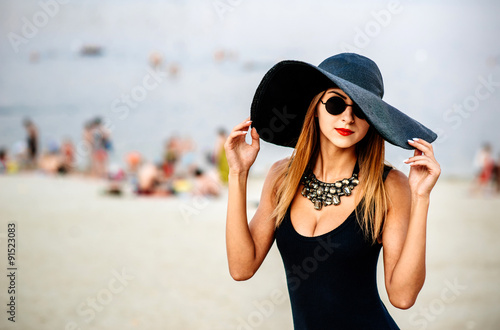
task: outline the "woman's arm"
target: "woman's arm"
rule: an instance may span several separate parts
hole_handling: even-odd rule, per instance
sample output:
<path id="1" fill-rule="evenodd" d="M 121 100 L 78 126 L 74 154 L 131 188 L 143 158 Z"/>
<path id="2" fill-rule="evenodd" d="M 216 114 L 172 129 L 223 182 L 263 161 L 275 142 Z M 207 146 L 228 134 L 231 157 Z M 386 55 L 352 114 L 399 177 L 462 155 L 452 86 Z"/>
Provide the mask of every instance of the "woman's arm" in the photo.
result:
<path id="1" fill-rule="evenodd" d="M 249 225 L 247 220 L 246 191 L 248 172 L 255 159 L 259 149 L 259 137 L 254 127 L 251 132 L 252 144 L 248 145 L 245 141 L 245 134 L 251 122 L 246 121 L 236 126 L 229 136 L 225 144 L 226 153 L 230 169 L 229 174 L 229 180 L 228 203 L 226 225 L 226 245 L 229 269 L 231 276 L 236 280 L 246 280 L 253 276 L 265 258 L 273 242 L 275 221 L 270 217 L 274 209 L 273 186 L 277 172 L 278 164 L 273 165 L 266 178 L 263 189 L 259 206 Z"/>
<path id="2" fill-rule="evenodd" d="M 416 148 L 414 156 L 406 161 L 411 167 L 409 178 L 399 171 L 394 170 L 389 173 L 385 184 L 390 202 L 382 239 L 384 254 L 385 284 L 390 301 L 396 307 L 403 309 L 410 308 L 414 303 L 425 281 L 425 260 L 427 215 L 430 199 L 430 193 L 440 174 L 440 167 L 434 157 L 432 145 L 422 140 L 418 140 L 410 143 Z"/>
<path id="3" fill-rule="evenodd" d="M 230 174 L 229 179 L 228 205 L 226 225 L 226 244 L 229 268 L 232 278 L 239 281 L 251 278 L 259 268 L 273 243 L 274 239 L 275 219 L 270 217 L 274 209 L 273 185 L 277 173 L 278 163 L 272 166 L 267 176 L 264 184 L 260 201 L 258 208 L 250 223 L 247 222 L 246 197 L 246 189 L 247 175 L 234 175 Z"/>

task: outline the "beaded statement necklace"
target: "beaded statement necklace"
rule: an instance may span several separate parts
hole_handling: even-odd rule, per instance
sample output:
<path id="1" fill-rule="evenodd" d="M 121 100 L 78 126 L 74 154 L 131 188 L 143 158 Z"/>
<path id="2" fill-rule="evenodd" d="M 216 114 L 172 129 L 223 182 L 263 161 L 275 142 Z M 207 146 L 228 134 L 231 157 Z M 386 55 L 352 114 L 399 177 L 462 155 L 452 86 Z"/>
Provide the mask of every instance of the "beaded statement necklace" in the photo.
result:
<path id="1" fill-rule="evenodd" d="M 358 163 L 356 162 L 351 178 L 347 179 L 339 180 L 333 183 L 326 183 L 318 180 L 310 168 L 306 170 L 301 182 L 304 186 L 302 190 L 301 194 L 312 202 L 316 210 L 321 210 L 323 206 L 338 205 L 341 203 L 340 198 L 342 196 L 350 196 L 352 191 L 359 183 L 358 177 L 359 169 Z"/>

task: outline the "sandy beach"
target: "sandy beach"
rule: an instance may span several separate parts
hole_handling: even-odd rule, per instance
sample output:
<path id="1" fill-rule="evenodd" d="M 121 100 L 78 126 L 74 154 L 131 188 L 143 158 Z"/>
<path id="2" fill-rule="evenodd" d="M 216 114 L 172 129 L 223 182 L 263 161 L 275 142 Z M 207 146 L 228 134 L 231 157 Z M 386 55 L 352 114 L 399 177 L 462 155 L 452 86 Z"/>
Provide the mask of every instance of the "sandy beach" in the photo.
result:
<path id="1" fill-rule="evenodd" d="M 224 234 L 227 192 L 219 199 L 194 198 L 188 195 L 174 198 L 153 198 L 137 197 L 129 193 L 121 197 L 103 196 L 104 183 L 77 177 L 46 177 L 36 173 L 0 177 L 0 263 L 3 273 L 8 275 L 7 254 L 8 223 L 14 223 L 16 228 L 15 283 L 15 323 L 8 320 L 9 277 L 2 276 L 0 282 L 2 312 L 0 328 L 15 329 L 292 329 L 291 314 L 282 262 L 275 244 L 257 275 L 245 282 L 236 282 L 230 278 L 227 268 Z M 406 312 L 392 307 L 387 299 L 382 279 L 383 267 L 379 264 L 379 291 L 389 311 L 402 329 L 500 329 L 500 239 L 500 197 L 468 197 L 469 182 L 441 180 L 433 192 L 428 225 L 427 278 L 416 304 Z M 254 214 L 263 180 L 254 178 L 249 183 L 249 214 Z"/>

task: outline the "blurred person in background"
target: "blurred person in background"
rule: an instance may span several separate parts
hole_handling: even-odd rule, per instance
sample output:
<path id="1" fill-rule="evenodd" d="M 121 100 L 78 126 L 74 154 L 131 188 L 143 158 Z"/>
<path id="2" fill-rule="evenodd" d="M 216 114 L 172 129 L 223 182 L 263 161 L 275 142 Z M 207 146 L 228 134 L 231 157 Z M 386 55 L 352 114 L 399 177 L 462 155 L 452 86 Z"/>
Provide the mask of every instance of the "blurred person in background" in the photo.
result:
<path id="1" fill-rule="evenodd" d="M 127 165 L 126 172 L 126 176 L 128 181 L 133 187 L 137 186 L 138 180 L 138 174 L 139 166 L 141 165 L 142 161 L 142 157 L 140 153 L 136 151 L 132 151 L 128 153 L 127 153 L 125 157 L 126 165 Z"/>
<path id="2" fill-rule="evenodd" d="M 61 145 L 55 140 L 50 140 L 47 145 L 47 148 L 40 157 L 39 162 L 39 167 L 44 173 L 49 174 L 57 174 L 64 175 L 69 173 L 74 170 L 74 146 L 69 138 L 65 138 Z"/>
<path id="3" fill-rule="evenodd" d="M 158 51 L 152 51 L 149 55 L 149 63 L 152 68 L 156 70 L 159 70 L 164 60 L 163 55 Z"/>
<path id="4" fill-rule="evenodd" d="M 488 190 L 493 177 L 493 172 L 495 168 L 495 161 L 492 155 L 492 147 L 490 143 L 484 143 L 480 150 L 477 153 L 474 160 L 474 166 L 476 169 L 476 176 L 473 183 L 472 188 L 472 193 L 476 194 L 478 193 L 485 194 Z"/>
<path id="5" fill-rule="evenodd" d="M 7 171 L 7 151 L 4 147 L 0 148 L 0 174 L 6 173 Z"/>
<path id="6" fill-rule="evenodd" d="M 218 171 L 220 179 L 223 184 L 228 184 L 229 166 L 227 161 L 226 152 L 224 145 L 227 138 L 227 132 L 224 128 L 220 128 L 218 131 L 214 152 L 214 163 Z"/>
<path id="7" fill-rule="evenodd" d="M 86 162 L 84 166 L 84 173 L 87 175 L 91 175 L 92 169 L 92 162 L 93 164 L 92 157 L 93 157 L 92 150 L 93 139 L 92 134 L 93 123 L 92 121 L 88 121 L 84 124 L 82 136 L 83 142 L 83 149 L 85 153 L 86 157 Z"/>
<path id="8" fill-rule="evenodd" d="M 75 149 L 73 144 L 70 138 L 65 138 L 63 142 L 61 147 L 62 165 L 65 169 L 66 172 L 70 172 L 74 170 L 75 163 Z"/>
<path id="9" fill-rule="evenodd" d="M 500 153 L 499 153 L 495 162 L 492 178 L 493 184 L 495 189 L 495 193 L 500 194 Z"/>
<path id="10" fill-rule="evenodd" d="M 109 165 L 108 176 L 108 187 L 104 192 L 110 195 L 120 196 L 123 192 L 123 183 L 125 182 L 126 174 L 120 165 L 116 163 Z"/>
<path id="11" fill-rule="evenodd" d="M 23 124 L 26 130 L 27 134 L 26 143 L 27 141 L 27 157 L 26 162 L 27 160 L 26 167 L 28 169 L 35 169 L 37 165 L 38 145 L 38 131 L 31 119 L 27 118 L 23 120 Z"/>
<path id="12" fill-rule="evenodd" d="M 10 149 L 9 155 L 10 155 L 7 165 L 8 173 L 16 173 L 21 170 L 26 166 L 27 160 L 27 147 L 26 140 L 19 140 L 14 143 Z"/>
<path id="13" fill-rule="evenodd" d="M 164 175 L 167 179 L 173 177 L 176 169 L 177 164 L 181 156 L 181 143 L 178 137 L 172 135 L 165 144 L 165 148 L 164 153 L 162 168 Z"/>
<path id="14" fill-rule="evenodd" d="M 160 164 L 156 165 L 150 162 L 144 162 L 140 167 L 138 173 L 138 182 L 135 190 L 138 195 L 155 196 L 167 196 L 171 194 L 171 192 L 166 185 L 167 181 L 164 176 L 162 171 L 162 167 Z"/>
<path id="15" fill-rule="evenodd" d="M 106 178 L 107 174 L 108 156 L 108 152 L 111 148 L 110 137 L 110 132 L 104 126 L 101 119 L 98 117 L 94 119 L 91 127 L 92 145 L 92 155 L 91 172 L 92 176 L 99 178 Z"/>
<path id="16" fill-rule="evenodd" d="M 221 188 L 220 181 L 217 176 L 210 175 L 210 173 L 205 173 L 201 168 L 196 168 L 194 172 L 194 186 L 192 192 L 195 195 L 199 195 L 213 197 L 218 197 L 221 192 Z"/>
<path id="17" fill-rule="evenodd" d="M 43 173 L 51 175 L 60 174 L 66 174 L 66 169 L 63 165 L 63 158 L 60 152 L 60 148 L 58 144 L 55 140 L 51 140 L 47 143 L 47 147 L 41 155 L 39 161 L 39 168 Z"/>
<path id="18" fill-rule="evenodd" d="M 188 137 L 181 141 L 180 146 L 181 147 L 179 163 L 178 165 L 179 169 L 177 171 L 180 176 L 190 175 L 190 174 L 194 173 L 197 167 L 196 166 L 197 155 L 196 152 L 196 145 L 192 138 Z"/>

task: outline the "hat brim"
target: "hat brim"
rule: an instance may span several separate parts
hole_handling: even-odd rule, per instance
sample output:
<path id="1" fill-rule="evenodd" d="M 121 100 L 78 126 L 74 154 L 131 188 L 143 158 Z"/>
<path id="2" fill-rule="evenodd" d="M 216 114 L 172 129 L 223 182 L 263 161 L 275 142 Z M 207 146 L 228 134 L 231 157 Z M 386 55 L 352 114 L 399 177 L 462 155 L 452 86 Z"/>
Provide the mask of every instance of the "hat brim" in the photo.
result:
<path id="1" fill-rule="evenodd" d="M 322 91 L 335 86 L 343 90 L 361 109 L 370 123 L 386 141 L 402 148 L 410 150 L 414 148 L 408 144 L 408 140 L 417 137 L 431 143 L 437 138 L 437 134 L 417 121 L 385 102 L 378 96 L 355 84 L 334 75 L 320 68 L 305 62 L 288 60 L 279 62 L 266 73 L 256 91 L 251 107 L 251 116 L 252 124 L 264 141 L 286 147 L 295 147 L 303 125 L 305 115 L 313 97 Z"/>

